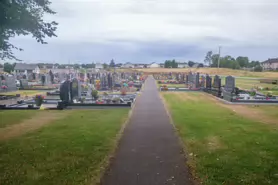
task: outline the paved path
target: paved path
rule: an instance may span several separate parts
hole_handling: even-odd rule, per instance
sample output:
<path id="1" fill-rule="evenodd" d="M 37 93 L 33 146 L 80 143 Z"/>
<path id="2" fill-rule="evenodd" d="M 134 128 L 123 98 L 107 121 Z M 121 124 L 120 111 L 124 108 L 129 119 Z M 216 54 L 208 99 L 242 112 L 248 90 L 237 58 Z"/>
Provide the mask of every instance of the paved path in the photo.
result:
<path id="1" fill-rule="evenodd" d="M 166 113 L 162 102 L 159 96 L 155 81 L 151 76 L 146 81 L 144 90 L 142 94 L 136 102 L 131 119 L 125 130 L 114 159 L 109 169 L 104 176 L 101 183 L 103 185 L 191 185 L 184 157 L 182 153 L 182 149 L 179 143 L 178 139 Z"/>

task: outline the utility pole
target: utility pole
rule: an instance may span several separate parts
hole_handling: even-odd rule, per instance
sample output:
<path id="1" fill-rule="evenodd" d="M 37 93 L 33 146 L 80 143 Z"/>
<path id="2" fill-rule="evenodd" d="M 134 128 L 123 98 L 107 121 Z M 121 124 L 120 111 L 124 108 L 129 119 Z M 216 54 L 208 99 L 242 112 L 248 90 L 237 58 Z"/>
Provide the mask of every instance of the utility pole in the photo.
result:
<path id="1" fill-rule="evenodd" d="M 218 64 L 218 69 L 219 67 L 220 62 L 221 50 L 221 46 L 219 46 L 219 51 Z"/>

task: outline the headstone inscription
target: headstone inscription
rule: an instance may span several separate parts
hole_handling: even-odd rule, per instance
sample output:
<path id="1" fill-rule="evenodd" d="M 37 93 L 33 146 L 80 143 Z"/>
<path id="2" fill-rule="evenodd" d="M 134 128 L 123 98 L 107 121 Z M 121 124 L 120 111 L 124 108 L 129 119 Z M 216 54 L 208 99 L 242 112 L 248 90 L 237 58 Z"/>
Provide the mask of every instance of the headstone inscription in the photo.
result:
<path id="1" fill-rule="evenodd" d="M 77 78 L 74 78 L 71 83 L 70 88 L 71 100 L 78 99 L 82 98 L 81 97 L 81 84 L 78 80 Z"/>

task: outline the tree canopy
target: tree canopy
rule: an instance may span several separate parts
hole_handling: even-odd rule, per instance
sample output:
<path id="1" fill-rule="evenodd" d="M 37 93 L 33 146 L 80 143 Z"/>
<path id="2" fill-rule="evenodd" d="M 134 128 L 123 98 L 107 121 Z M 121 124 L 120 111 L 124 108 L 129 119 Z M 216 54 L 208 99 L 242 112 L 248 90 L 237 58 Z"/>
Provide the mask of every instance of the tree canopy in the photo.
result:
<path id="1" fill-rule="evenodd" d="M 0 5 L 0 59 L 12 59 L 19 60 L 14 56 L 13 49 L 20 50 L 24 50 L 10 43 L 9 40 L 10 38 L 21 35 L 32 35 L 32 37 L 36 39 L 36 41 L 42 44 L 47 44 L 44 38 L 49 37 L 57 36 L 55 33 L 58 24 L 54 21 L 50 22 L 45 22 L 43 19 L 44 14 L 53 14 L 57 13 L 50 9 L 51 2 L 48 0 L 1 0 Z"/>

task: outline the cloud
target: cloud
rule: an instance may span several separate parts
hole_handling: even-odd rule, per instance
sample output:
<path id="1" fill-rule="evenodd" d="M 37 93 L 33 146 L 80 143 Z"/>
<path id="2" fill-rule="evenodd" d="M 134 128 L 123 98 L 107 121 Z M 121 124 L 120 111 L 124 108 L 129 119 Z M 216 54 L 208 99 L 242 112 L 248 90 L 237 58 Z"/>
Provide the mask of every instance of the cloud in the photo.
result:
<path id="1" fill-rule="evenodd" d="M 53 0 L 52 7 L 57 13 L 55 16 L 46 16 L 46 20 L 56 20 L 59 24 L 57 33 L 59 38 L 47 39 L 50 45 L 44 46 L 40 46 L 28 37 L 26 38 L 16 38 L 13 42 L 18 43 L 26 47 L 25 54 L 19 53 L 24 59 L 35 60 L 42 60 L 46 58 L 49 60 L 60 60 L 67 61 L 68 59 L 89 61 L 100 60 L 107 60 L 113 57 L 123 61 L 137 61 L 146 60 L 145 62 L 164 60 L 168 58 L 179 58 L 182 60 L 203 60 L 206 51 L 211 50 L 216 50 L 219 45 L 223 46 L 225 52 L 236 55 L 248 55 L 251 59 L 262 60 L 277 55 L 278 47 L 278 26 L 277 22 L 278 14 L 278 2 L 274 0 L 247 0 L 243 1 L 237 0 L 146 0 L 139 1 L 131 0 L 63 0 L 55 1 Z M 31 52 L 33 48 L 36 52 Z M 42 53 L 38 56 L 37 57 L 37 53 Z"/>

